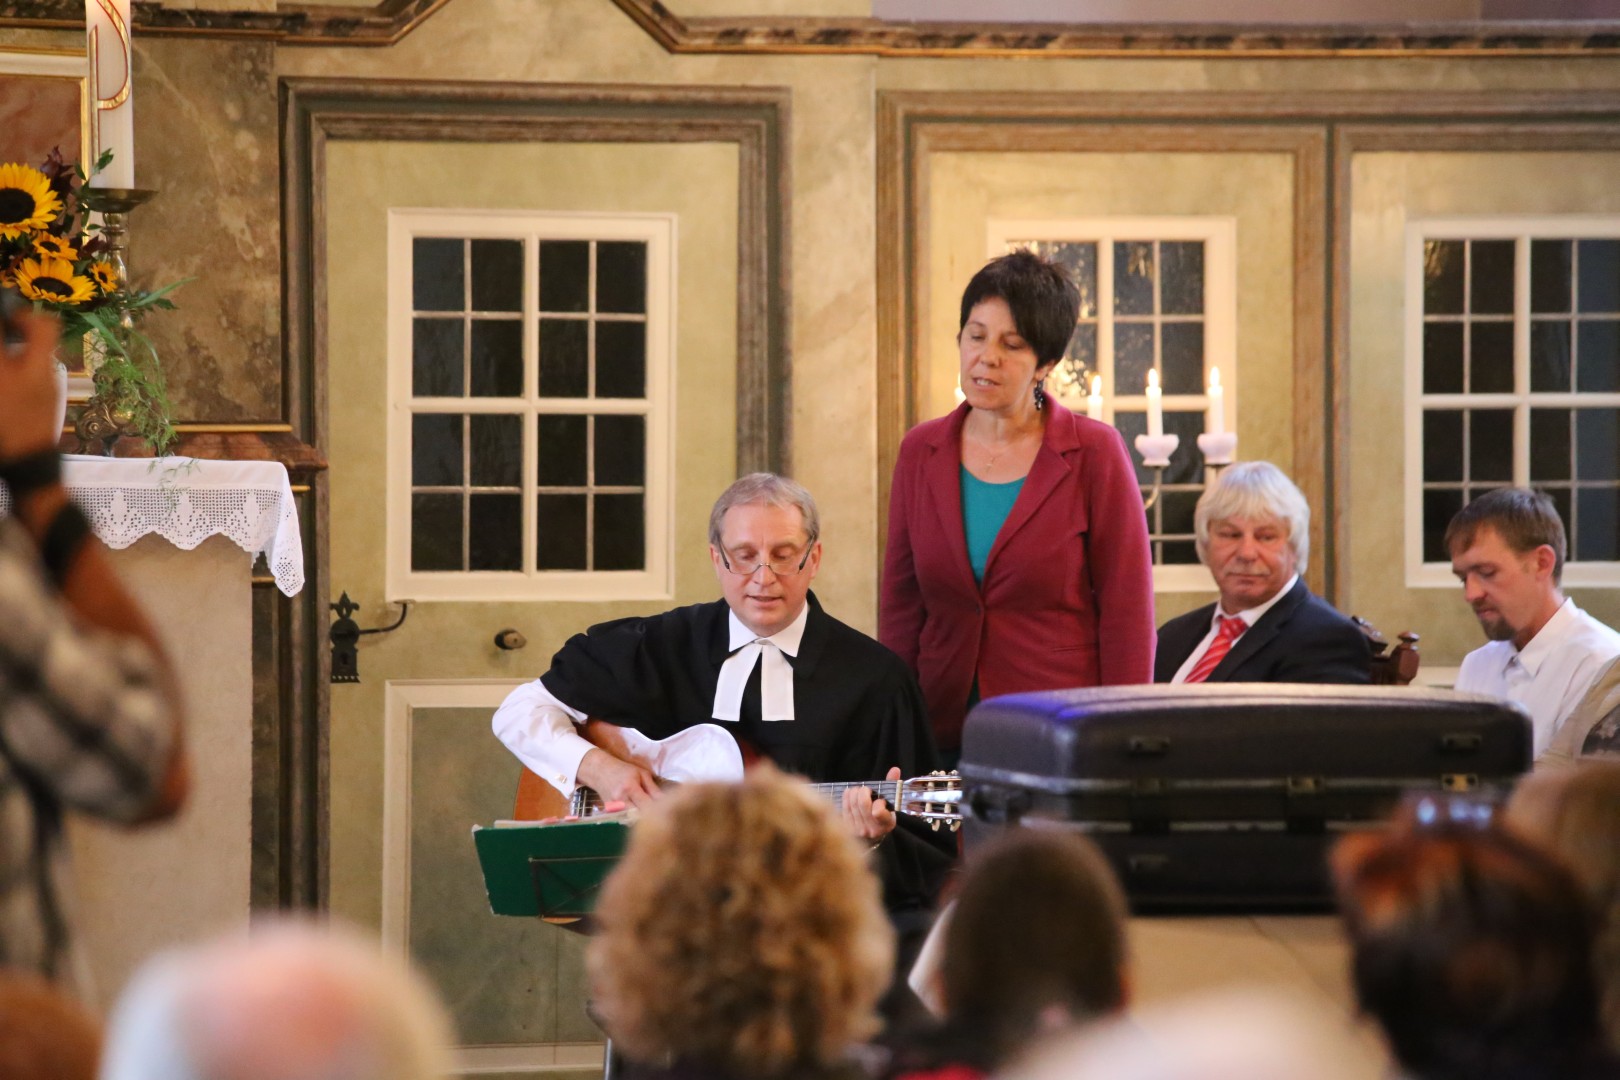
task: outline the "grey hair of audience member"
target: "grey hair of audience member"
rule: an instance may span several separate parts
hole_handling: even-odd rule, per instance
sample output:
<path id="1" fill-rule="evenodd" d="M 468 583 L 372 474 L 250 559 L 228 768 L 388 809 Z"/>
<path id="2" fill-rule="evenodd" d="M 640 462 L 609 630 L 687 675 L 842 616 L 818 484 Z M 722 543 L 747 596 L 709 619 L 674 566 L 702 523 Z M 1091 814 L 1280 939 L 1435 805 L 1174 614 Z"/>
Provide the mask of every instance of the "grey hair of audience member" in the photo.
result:
<path id="1" fill-rule="evenodd" d="M 722 548 L 721 531 L 726 513 L 735 506 L 760 505 L 779 507 L 796 507 L 801 513 L 807 535 L 806 546 L 813 545 L 819 538 L 820 530 L 819 511 L 812 495 L 798 482 L 772 473 L 758 472 L 743 476 L 730 485 L 715 502 L 709 518 L 708 535 L 709 543 L 717 549 Z"/>
<path id="2" fill-rule="evenodd" d="M 450 1072 L 451 1024 L 430 987 L 406 963 L 356 932 L 279 920 L 244 935 L 160 955 L 144 965 L 122 995 L 112 1017 L 100 1080 L 439 1080 Z"/>
<path id="3" fill-rule="evenodd" d="M 1275 990 L 1238 987 L 1204 993 L 1133 1011 L 1132 1017 L 1094 1026 L 1050 1040 L 1001 1074 L 1003 1080 L 1374 1080 L 1384 1075 L 1381 1057 L 1358 1044 L 1346 1024 Z"/>
<path id="4" fill-rule="evenodd" d="M 1240 462 L 1226 468 L 1217 482 L 1200 497 L 1195 512 L 1196 549 L 1201 560 L 1205 559 L 1212 525 L 1216 522 L 1238 518 L 1253 520 L 1269 517 L 1276 518 L 1288 528 L 1288 541 L 1297 561 L 1297 571 L 1303 575 L 1308 566 L 1310 509 L 1303 494 L 1281 469 L 1266 461 Z"/>

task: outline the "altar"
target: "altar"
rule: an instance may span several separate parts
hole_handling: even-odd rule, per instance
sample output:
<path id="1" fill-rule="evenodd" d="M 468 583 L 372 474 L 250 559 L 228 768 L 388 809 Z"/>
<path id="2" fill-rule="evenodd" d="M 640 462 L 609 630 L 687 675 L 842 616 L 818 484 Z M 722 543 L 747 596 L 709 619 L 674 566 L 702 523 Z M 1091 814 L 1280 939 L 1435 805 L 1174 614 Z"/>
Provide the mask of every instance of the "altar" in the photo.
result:
<path id="1" fill-rule="evenodd" d="M 152 953 L 244 923 L 249 911 L 252 768 L 252 653 L 251 590 L 253 566 L 261 557 L 279 589 L 290 597 L 304 586 L 304 552 L 287 468 L 277 462 L 204 460 L 190 458 L 126 459 L 65 455 L 64 483 L 108 548 L 119 576 L 155 626 L 178 678 L 185 709 L 185 735 L 192 768 L 190 797 L 176 819 L 131 831 L 69 816 L 81 985 L 89 1002 L 106 1009 L 135 968 Z M 9 510 L 7 494 L 0 490 L 0 514 Z"/>

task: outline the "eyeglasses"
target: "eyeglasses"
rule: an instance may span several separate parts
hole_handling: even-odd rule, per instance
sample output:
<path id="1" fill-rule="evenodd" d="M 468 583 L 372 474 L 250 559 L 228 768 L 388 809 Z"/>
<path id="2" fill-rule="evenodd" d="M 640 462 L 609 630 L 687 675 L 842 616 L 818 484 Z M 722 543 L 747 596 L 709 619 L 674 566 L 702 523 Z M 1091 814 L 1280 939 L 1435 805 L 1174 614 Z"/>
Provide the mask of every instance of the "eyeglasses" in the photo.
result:
<path id="1" fill-rule="evenodd" d="M 741 577 L 753 577 L 762 566 L 768 567 L 776 577 L 789 577 L 803 570 L 807 563 L 814 546 L 813 542 L 806 546 L 803 557 L 795 565 L 791 556 L 783 560 L 763 561 L 738 559 L 734 566 L 723 547 L 720 551 L 723 564 L 728 571 Z"/>

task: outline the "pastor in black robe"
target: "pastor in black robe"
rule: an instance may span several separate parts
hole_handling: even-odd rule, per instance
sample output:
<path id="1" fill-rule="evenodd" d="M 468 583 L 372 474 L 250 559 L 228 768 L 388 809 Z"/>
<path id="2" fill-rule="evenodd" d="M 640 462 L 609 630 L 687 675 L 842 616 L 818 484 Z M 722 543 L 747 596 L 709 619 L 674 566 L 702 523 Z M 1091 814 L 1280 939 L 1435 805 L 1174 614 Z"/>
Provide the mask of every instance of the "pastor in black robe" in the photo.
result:
<path id="1" fill-rule="evenodd" d="M 729 608 L 724 600 L 598 624 L 566 641 L 541 681 L 556 699 L 594 718 L 637 729 L 650 738 L 663 739 L 697 724 L 714 723 L 734 732 L 781 768 L 817 783 L 880 781 L 891 766 L 899 766 L 904 777 L 922 776 L 939 767 L 921 691 L 903 661 L 880 643 L 826 614 L 812 592 L 808 597 L 809 613 L 797 657 L 784 656 L 793 669 L 795 721 L 760 721 L 760 663 L 755 665 L 744 693 L 741 722 L 716 721 L 712 715 L 719 670 L 729 654 Z M 903 913 L 928 913 L 955 854 L 955 835 L 902 814 L 896 828 L 877 849 L 876 859 L 887 909 L 905 931 Z"/>

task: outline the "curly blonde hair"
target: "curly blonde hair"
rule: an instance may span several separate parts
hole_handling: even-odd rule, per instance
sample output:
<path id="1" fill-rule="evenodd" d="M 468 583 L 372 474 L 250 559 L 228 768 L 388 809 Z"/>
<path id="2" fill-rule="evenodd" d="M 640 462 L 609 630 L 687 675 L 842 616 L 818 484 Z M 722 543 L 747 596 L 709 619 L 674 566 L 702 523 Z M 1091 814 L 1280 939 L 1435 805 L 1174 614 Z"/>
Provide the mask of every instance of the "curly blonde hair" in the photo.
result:
<path id="1" fill-rule="evenodd" d="M 752 771 L 742 783 L 687 785 L 664 799 L 638 822 L 623 860 L 604 886 L 595 911 L 598 927 L 587 956 L 595 1005 L 617 1046 L 633 1059 L 653 1063 L 665 1057 L 693 1061 L 739 1076 L 768 1076 L 831 1065 L 877 1028 L 874 1005 L 889 983 L 894 937 L 881 907 L 879 886 L 860 846 L 842 827 L 830 804 L 803 783 L 769 769 Z"/>

